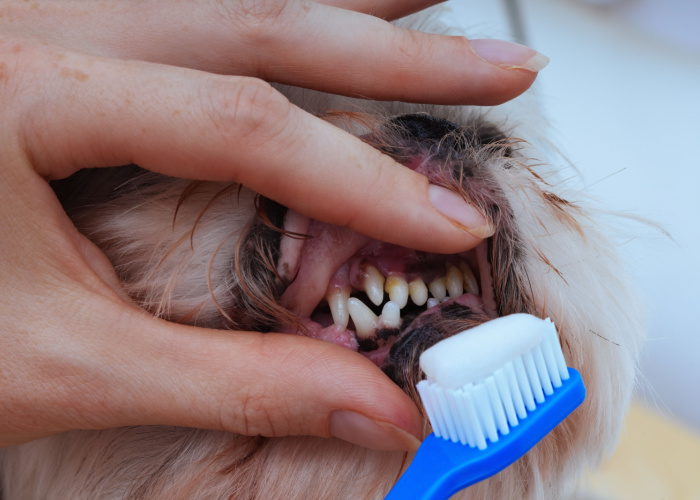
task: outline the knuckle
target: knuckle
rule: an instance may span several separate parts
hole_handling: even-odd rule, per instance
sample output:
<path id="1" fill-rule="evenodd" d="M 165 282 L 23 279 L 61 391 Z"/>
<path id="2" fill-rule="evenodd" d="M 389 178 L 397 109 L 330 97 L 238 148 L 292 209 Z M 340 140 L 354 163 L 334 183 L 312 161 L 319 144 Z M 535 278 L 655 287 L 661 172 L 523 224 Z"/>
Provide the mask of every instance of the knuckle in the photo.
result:
<path id="1" fill-rule="evenodd" d="M 5 102 L 16 91 L 22 88 L 21 82 L 25 79 L 22 75 L 27 75 L 34 72 L 33 61 L 37 60 L 38 56 L 35 44 L 26 41 L 13 38 L 3 38 L 0 38 L 0 98 Z"/>
<path id="2" fill-rule="evenodd" d="M 283 130 L 291 108 L 291 103 L 268 83 L 258 79 L 241 77 L 234 85 L 228 79 L 209 86 L 206 97 L 208 112 L 213 123 L 218 132 L 228 138 L 241 142 L 245 141 L 253 146 L 257 143 L 265 143 L 273 139 Z"/>
<path id="3" fill-rule="evenodd" d="M 280 24 L 290 10 L 292 2 L 287 0 L 215 0 L 215 15 L 229 26 L 236 26 L 236 31 L 253 40 L 258 40 L 269 35 L 273 26 Z"/>
<path id="4" fill-rule="evenodd" d="M 0 115 L 7 131 L 12 130 L 20 144 L 26 147 L 28 138 L 34 135 L 32 124 L 47 112 L 41 104 L 46 102 L 49 88 L 59 85 L 54 78 L 56 67 L 63 56 L 62 52 L 37 42 L 16 37 L 0 37 Z"/>
<path id="5" fill-rule="evenodd" d="M 433 53 L 435 49 L 432 37 L 416 30 L 397 29 L 395 43 L 399 51 L 406 60 L 411 61 L 422 60 L 429 57 Z"/>
<path id="6" fill-rule="evenodd" d="M 261 435 L 271 437 L 284 435 L 284 429 L 279 429 L 273 416 L 280 416 L 280 408 L 275 400 L 263 392 L 246 389 L 244 393 L 240 393 L 224 399 L 231 401 L 236 401 L 235 405 L 221 407 L 220 417 L 222 428 L 232 432 L 250 436 Z"/>

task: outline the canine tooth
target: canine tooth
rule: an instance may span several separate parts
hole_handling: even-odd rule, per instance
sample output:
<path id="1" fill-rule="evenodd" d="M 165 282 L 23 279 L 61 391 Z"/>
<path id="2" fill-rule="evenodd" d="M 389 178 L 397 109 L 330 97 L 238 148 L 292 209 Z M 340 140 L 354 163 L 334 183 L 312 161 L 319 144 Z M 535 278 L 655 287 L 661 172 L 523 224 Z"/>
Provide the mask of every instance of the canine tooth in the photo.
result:
<path id="1" fill-rule="evenodd" d="M 377 317 L 368 306 L 358 299 L 353 297 L 348 300 L 347 304 L 350 317 L 353 319 L 358 339 L 364 339 L 373 336 L 377 325 Z"/>
<path id="2" fill-rule="evenodd" d="M 463 292 L 463 283 L 464 279 L 461 271 L 453 265 L 449 265 L 446 278 L 446 287 L 450 297 L 453 298 L 461 296 Z"/>
<path id="3" fill-rule="evenodd" d="M 380 317 L 380 321 L 382 325 L 388 328 L 399 328 L 401 320 L 400 313 L 400 306 L 392 301 L 388 301 L 384 306 Z"/>
<path id="4" fill-rule="evenodd" d="M 408 285 L 409 287 L 410 296 L 414 304 L 421 306 L 425 304 L 428 298 L 428 289 L 426 285 L 422 279 L 418 278 L 419 279 L 414 280 Z"/>
<path id="5" fill-rule="evenodd" d="M 478 283 L 474 274 L 470 266 L 466 262 L 462 261 L 460 264 L 460 268 L 463 274 L 464 278 L 464 288 L 466 293 L 470 293 L 475 295 L 479 295 L 479 288 Z"/>
<path id="6" fill-rule="evenodd" d="M 375 266 L 369 266 L 366 270 L 365 281 L 364 285 L 366 294 L 372 303 L 378 306 L 383 302 L 384 296 L 384 277 Z"/>
<path id="7" fill-rule="evenodd" d="M 428 286 L 433 297 L 437 299 L 440 303 L 446 296 L 446 280 L 444 276 L 435 280 L 431 282 Z"/>
<path id="8" fill-rule="evenodd" d="M 347 288 L 338 288 L 334 289 L 328 293 L 326 298 L 335 324 L 339 325 L 346 329 L 349 322 L 348 301 L 350 297 L 351 290 L 348 286 Z"/>
<path id="9" fill-rule="evenodd" d="M 408 284 L 402 276 L 395 275 L 391 275 L 386 278 L 385 289 L 389 296 L 389 300 L 397 305 L 401 309 L 407 305 L 409 290 Z"/>
<path id="10" fill-rule="evenodd" d="M 428 309 L 435 306 L 435 305 L 439 304 L 439 303 L 438 299 L 432 297 L 428 299 L 427 300 L 427 307 Z"/>

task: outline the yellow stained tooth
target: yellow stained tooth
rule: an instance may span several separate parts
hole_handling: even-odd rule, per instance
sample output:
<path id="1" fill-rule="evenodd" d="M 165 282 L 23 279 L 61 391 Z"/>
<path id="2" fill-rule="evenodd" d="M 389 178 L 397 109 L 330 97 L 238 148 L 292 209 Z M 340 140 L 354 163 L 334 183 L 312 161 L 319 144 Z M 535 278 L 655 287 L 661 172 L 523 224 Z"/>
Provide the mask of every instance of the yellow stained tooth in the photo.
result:
<path id="1" fill-rule="evenodd" d="M 464 289 L 466 293 L 470 293 L 475 295 L 479 295 L 479 286 L 476 278 L 471 268 L 466 262 L 462 261 L 460 264 L 460 268 L 463 274 L 464 278 Z"/>
<path id="2" fill-rule="evenodd" d="M 395 275 L 391 275 L 386 278 L 385 286 L 385 290 L 389 295 L 390 301 L 396 304 L 401 309 L 405 307 L 408 301 L 409 287 L 406 281 L 402 276 Z"/>
<path id="3" fill-rule="evenodd" d="M 446 278 L 442 277 L 435 280 L 430 283 L 428 287 L 433 297 L 439 301 L 442 301 L 446 296 L 447 291 L 446 288 Z"/>
<path id="4" fill-rule="evenodd" d="M 409 285 L 408 284 L 410 296 L 414 304 L 421 306 L 425 304 L 428 298 L 428 289 L 426 285 L 422 279 L 418 278 L 418 279 L 411 281 Z"/>
<path id="5" fill-rule="evenodd" d="M 375 266 L 368 266 L 365 272 L 365 284 L 364 282 L 365 291 L 370 301 L 374 304 L 378 306 L 383 302 L 384 296 L 384 286 L 385 278 Z"/>
<path id="6" fill-rule="evenodd" d="M 448 263 L 448 267 L 446 279 L 446 287 L 450 297 L 453 298 L 461 296 L 463 292 L 463 276 L 461 271 L 454 266 Z"/>
<path id="7" fill-rule="evenodd" d="M 339 287 L 333 289 L 327 293 L 326 299 L 328 303 L 333 319 L 334 323 L 346 329 L 349 321 L 349 315 L 347 303 L 350 296 L 351 291 L 350 287 L 345 287 L 341 288 Z"/>

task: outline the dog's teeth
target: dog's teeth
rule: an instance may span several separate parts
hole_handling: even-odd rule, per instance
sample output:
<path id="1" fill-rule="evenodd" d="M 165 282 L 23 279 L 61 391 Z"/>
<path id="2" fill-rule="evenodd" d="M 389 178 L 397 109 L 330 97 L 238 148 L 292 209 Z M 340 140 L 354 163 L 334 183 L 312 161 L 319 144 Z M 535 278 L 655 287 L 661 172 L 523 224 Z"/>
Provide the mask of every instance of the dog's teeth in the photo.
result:
<path id="1" fill-rule="evenodd" d="M 428 286 L 433 297 L 438 300 L 438 302 L 442 301 L 446 296 L 446 278 L 442 277 L 435 280 L 431 282 Z"/>
<path id="2" fill-rule="evenodd" d="M 365 291 L 370 301 L 374 304 L 378 306 L 383 302 L 384 296 L 384 276 L 380 273 L 378 269 L 373 266 L 368 266 L 365 272 L 365 284 L 364 282 Z"/>
<path id="3" fill-rule="evenodd" d="M 384 306 L 380 317 L 380 321 L 383 326 L 387 328 L 399 328 L 401 320 L 400 313 L 400 306 L 392 301 L 387 301 Z"/>
<path id="4" fill-rule="evenodd" d="M 345 287 L 341 288 L 336 288 L 329 292 L 326 298 L 335 324 L 347 329 L 347 327 L 349 321 L 348 302 L 350 297 L 351 289 L 350 287 Z"/>
<path id="5" fill-rule="evenodd" d="M 446 279 L 446 287 L 449 294 L 449 297 L 453 298 L 461 296 L 463 292 L 463 284 L 464 278 L 462 272 L 456 267 L 452 265 L 448 265 L 448 269 Z"/>
<path id="6" fill-rule="evenodd" d="M 470 266 L 466 262 L 462 261 L 460 264 L 460 268 L 463 274 L 464 278 L 464 286 L 465 292 L 470 294 L 479 295 L 479 288 L 478 283 L 474 274 Z"/>
<path id="7" fill-rule="evenodd" d="M 400 310 L 407 305 L 409 290 L 408 284 L 402 276 L 396 275 L 391 275 L 386 278 L 385 289 L 389 296 L 390 301 L 397 305 Z"/>
<path id="8" fill-rule="evenodd" d="M 409 289 L 410 297 L 414 304 L 421 306 L 425 304 L 428 298 L 428 290 L 426 285 L 422 279 L 418 278 L 419 279 L 414 280 L 408 285 Z"/>
<path id="9" fill-rule="evenodd" d="M 432 297 L 428 299 L 427 300 L 427 307 L 428 309 L 435 306 L 435 305 L 439 304 L 439 303 L 438 299 Z"/>
<path id="10" fill-rule="evenodd" d="M 352 318 L 355 326 L 356 334 L 358 339 L 365 339 L 373 336 L 377 325 L 377 317 L 368 306 L 358 299 L 353 297 L 348 300 L 347 304 L 350 317 Z"/>

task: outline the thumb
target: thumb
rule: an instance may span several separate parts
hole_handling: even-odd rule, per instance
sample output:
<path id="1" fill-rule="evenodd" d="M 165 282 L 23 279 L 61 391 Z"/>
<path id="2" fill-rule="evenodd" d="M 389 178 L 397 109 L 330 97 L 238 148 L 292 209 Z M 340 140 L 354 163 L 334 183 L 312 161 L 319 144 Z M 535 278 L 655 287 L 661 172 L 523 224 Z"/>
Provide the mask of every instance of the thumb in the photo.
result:
<path id="1" fill-rule="evenodd" d="M 115 337 L 114 354 L 120 353 L 119 365 L 131 402 L 113 399 L 118 407 L 127 408 L 132 404 L 134 411 L 119 416 L 120 424 L 140 423 L 167 424 L 225 430 L 247 435 L 280 436 L 299 435 L 332 436 L 375 449 L 408 450 L 417 448 L 422 430 L 421 418 L 413 402 L 372 363 L 357 353 L 324 341 L 295 335 L 215 331 L 176 325 L 131 313 L 126 328 Z M 137 335 L 127 332 L 145 332 L 149 334 Z"/>
<path id="2" fill-rule="evenodd" d="M 264 81 L 251 78 L 221 76 L 153 64 L 107 60 L 74 53 L 61 53 L 62 70 L 49 70 L 54 59 L 35 47 L 30 69 L 41 76 L 15 87 L 39 86 L 34 94 L 19 101 L 19 142 L 24 147 L 36 172 L 46 179 L 64 178 L 82 167 L 109 166 L 133 163 L 150 170 L 177 177 L 229 181 L 233 180 L 308 217 L 352 229 L 373 238 L 419 250 L 454 253 L 473 248 L 494 230 L 480 210 L 453 192 L 429 182 L 426 177 L 402 165 L 348 133 L 296 107 Z M 63 73 L 82 77 L 60 78 Z"/>
<path id="3" fill-rule="evenodd" d="M 107 425 L 154 424 L 180 425 L 229 431 L 247 435 L 279 436 L 298 435 L 332 436 L 375 449 L 409 450 L 417 448 L 422 430 L 420 414 L 411 400 L 372 363 L 357 353 L 321 340 L 287 334 L 217 331 L 177 325 L 144 316 L 137 311 L 123 311 L 118 331 L 111 334 L 111 356 L 120 358 L 111 363 L 123 383 L 110 385 L 117 393 L 108 398 L 112 407 Z"/>

